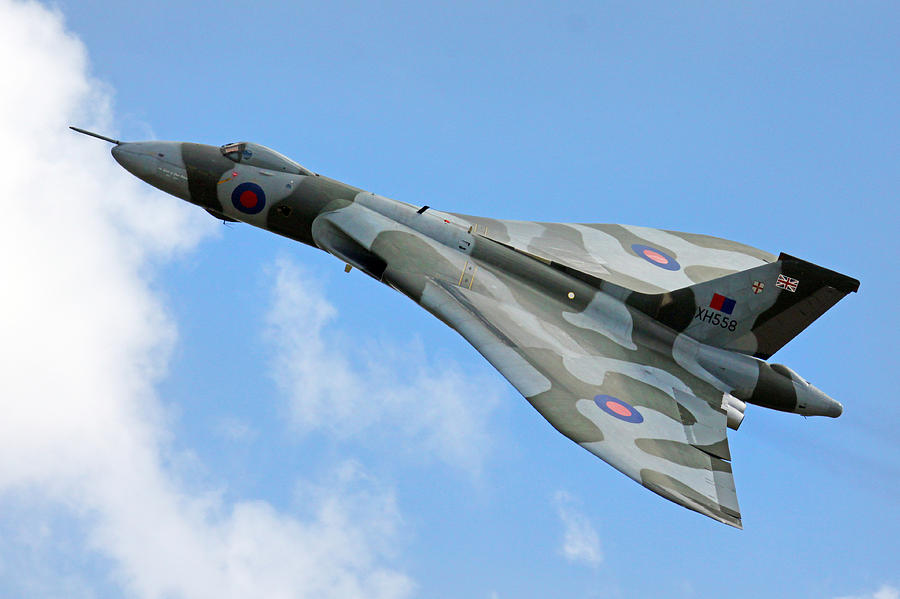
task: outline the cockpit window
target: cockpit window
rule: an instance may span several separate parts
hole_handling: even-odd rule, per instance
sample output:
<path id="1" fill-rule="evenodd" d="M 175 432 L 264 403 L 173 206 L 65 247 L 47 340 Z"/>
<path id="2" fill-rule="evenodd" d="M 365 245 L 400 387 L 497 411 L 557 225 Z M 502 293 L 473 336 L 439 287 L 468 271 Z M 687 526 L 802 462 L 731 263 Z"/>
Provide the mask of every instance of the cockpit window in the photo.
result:
<path id="1" fill-rule="evenodd" d="M 221 146 L 220 149 L 223 155 L 235 162 L 240 162 L 247 143 L 231 143 Z"/>
<path id="2" fill-rule="evenodd" d="M 301 175 L 311 175 L 311 172 L 284 156 L 264 146 L 248 142 L 238 142 L 221 146 L 220 150 L 224 156 L 237 163 L 241 163 L 250 166 L 276 171 Z"/>

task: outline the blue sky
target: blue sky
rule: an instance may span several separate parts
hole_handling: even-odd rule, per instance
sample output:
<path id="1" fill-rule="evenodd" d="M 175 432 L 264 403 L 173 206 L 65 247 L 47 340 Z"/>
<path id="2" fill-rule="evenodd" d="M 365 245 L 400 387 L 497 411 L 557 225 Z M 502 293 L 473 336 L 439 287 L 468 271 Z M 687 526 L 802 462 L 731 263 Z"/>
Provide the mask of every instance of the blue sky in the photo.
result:
<path id="1" fill-rule="evenodd" d="M 187 597 L 264 595 L 290 597 L 757 597 L 897 599 L 900 594 L 900 451 L 896 389 L 898 254 L 900 11 L 895 3 L 644 4 L 624 3 L 123 3 L 59 0 L 52 7 L 0 0 L 0 39 L 6 39 L 0 129 L 11 151 L 13 192 L 4 196 L 7 297 L 2 302 L 5 422 L 0 428 L 0 596 Z M 806 259 L 862 280 L 861 293 L 848 297 L 775 356 L 845 405 L 838 421 L 749 408 L 741 429 L 729 435 L 745 531 L 731 529 L 657 498 L 559 435 L 456 334 L 399 295 L 315 250 L 243 225 L 225 226 L 198 210 L 144 186 L 117 168 L 103 143 L 69 134 L 68 123 L 97 127 L 124 140 L 169 139 L 218 144 L 245 139 L 268 145 L 317 171 L 392 198 L 463 213 L 529 220 L 626 223 L 717 235 Z"/>

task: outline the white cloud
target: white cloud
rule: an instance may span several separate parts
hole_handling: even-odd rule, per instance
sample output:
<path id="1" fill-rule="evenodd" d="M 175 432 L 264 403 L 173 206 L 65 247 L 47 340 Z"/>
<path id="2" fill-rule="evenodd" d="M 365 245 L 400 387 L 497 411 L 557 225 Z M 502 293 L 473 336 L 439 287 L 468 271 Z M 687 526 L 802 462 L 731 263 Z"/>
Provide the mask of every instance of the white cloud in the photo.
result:
<path id="1" fill-rule="evenodd" d="M 134 597 L 406 597 L 413 589 L 410 579 L 390 566 L 391 543 L 401 524 L 390 493 L 359 476 L 344 473 L 316 494 L 303 517 L 280 512 L 264 501 L 225 502 L 216 492 L 194 492 L 195 484 L 180 480 L 165 464 L 178 462 L 154 387 L 163 373 L 177 330 L 146 279 L 154 264 L 193 247 L 217 225 L 201 211 L 145 186 L 114 164 L 107 144 L 66 130 L 71 123 L 113 134 L 109 94 L 87 75 L 87 53 L 79 41 L 65 31 L 61 16 L 37 4 L 0 0 L 0 37 L 8 51 L 1 53 L 0 126 L 4 148 L 4 192 L 0 198 L 0 271 L 3 287 L 0 303 L 0 510 L 18 516 L 0 523 L 0 589 L 23 595 L 103 596 L 109 585 Z"/>
<path id="2" fill-rule="evenodd" d="M 564 491 L 558 491 L 554 497 L 554 503 L 564 528 L 561 552 L 567 560 L 574 562 L 581 562 L 591 566 L 598 566 L 603 560 L 599 538 L 588 517 L 576 507 L 578 502 L 568 493 Z"/>
<path id="3" fill-rule="evenodd" d="M 407 441 L 449 464 L 477 474 L 491 448 L 491 436 L 488 425 L 490 414 L 506 391 L 501 379 L 482 372 L 463 372 L 459 365 L 448 361 L 428 360 L 421 342 L 413 338 L 405 348 L 343 334 L 334 325 L 338 312 L 327 300 L 318 282 L 294 263 L 281 259 L 274 268 L 274 302 L 269 314 L 270 338 L 278 351 L 273 367 L 276 379 L 289 395 L 295 424 L 300 431 L 324 430 L 340 438 L 351 438 L 364 429 L 378 425 L 403 436 Z"/>
<path id="4" fill-rule="evenodd" d="M 841 597 L 836 599 L 900 599 L 900 589 L 886 584 L 881 586 L 878 590 L 873 593 L 861 595 L 847 596 Z"/>

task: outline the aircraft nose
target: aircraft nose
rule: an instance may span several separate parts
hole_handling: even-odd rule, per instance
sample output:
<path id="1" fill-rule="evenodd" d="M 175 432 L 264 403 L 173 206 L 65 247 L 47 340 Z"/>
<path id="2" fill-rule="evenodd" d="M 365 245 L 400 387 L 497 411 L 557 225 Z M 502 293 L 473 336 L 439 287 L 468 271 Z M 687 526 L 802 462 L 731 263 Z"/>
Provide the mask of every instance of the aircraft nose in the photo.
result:
<path id="1" fill-rule="evenodd" d="M 184 199 L 189 199 L 186 168 L 182 159 L 181 142 L 153 141 L 121 143 L 112 148 L 111 152 L 115 160 L 124 168 L 135 176 L 156 187 Z"/>
<path id="2" fill-rule="evenodd" d="M 143 178 L 156 172 L 160 162 L 168 162 L 174 165 L 184 167 L 181 159 L 180 144 L 176 142 L 138 142 L 122 143 L 113 147 L 111 152 L 115 160 L 127 170 L 136 176 Z"/>
<path id="3" fill-rule="evenodd" d="M 114 146 L 111 151 L 113 157 L 120 165 L 134 175 L 142 179 L 155 170 L 155 161 L 151 155 L 143 151 L 138 147 L 140 143 L 124 143 L 119 145 Z"/>

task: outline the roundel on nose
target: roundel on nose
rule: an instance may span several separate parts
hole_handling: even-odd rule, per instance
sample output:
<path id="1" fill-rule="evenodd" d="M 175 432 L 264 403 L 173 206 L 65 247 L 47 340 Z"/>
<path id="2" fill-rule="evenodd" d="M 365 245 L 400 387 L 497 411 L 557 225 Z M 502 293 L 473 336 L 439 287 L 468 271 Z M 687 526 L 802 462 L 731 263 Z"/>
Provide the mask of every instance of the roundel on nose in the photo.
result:
<path id="1" fill-rule="evenodd" d="M 231 200 L 234 207 L 239 211 L 245 214 L 257 214 L 263 210 L 265 206 L 266 200 L 265 192 L 258 184 L 251 182 L 244 182 L 235 187 L 231 195 Z"/>

